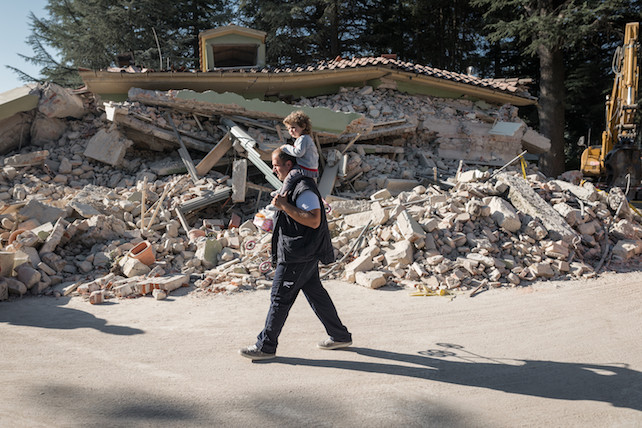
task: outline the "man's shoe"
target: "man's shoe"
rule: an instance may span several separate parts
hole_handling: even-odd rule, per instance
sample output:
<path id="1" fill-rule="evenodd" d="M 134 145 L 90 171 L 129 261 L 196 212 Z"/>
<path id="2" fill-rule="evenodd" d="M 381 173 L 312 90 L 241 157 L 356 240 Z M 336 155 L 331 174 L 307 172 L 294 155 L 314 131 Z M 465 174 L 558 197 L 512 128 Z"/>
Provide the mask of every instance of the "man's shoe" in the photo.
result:
<path id="1" fill-rule="evenodd" d="M 239 354 L 254 361 L 257 360 L 265 360 L 272 359 L 276 357 L 276 353 L 266 353 L 258 349 L 256 345 L 252 345 L 245 348 L 239 349 Z"/>
<path id="2" fill-rule="evenodd" d="M 339 349 L 348 347 L 352 345 L 352 341 L 342 342 L 332 340 L 334 339 L 329 338 L 319 343 L 317 345 L 319 349 L 330 350 Z"/>

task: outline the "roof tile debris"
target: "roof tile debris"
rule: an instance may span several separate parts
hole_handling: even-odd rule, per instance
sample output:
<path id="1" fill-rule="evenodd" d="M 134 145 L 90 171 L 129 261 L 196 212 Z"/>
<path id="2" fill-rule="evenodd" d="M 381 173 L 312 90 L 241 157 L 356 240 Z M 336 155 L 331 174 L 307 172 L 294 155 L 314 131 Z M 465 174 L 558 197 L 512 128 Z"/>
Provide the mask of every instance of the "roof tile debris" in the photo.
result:
<path id="1" fill-rule="evenodd" d="M 354 57 L 350 59 L 345 59 L 338 57 L 332 60 L 323 60 L 309 64 L 255 67 L 241 68 L 216 68 L 211 71 L 219 74 L 238 73 L 299 73 L 314 72 L 326 70 L 342 70 L 369 67 L 380 67 L 412 74 L 437 78 L 459 83 L 506 92 L 527 98 L 535 99 L 528 91 L 528 86 L 533 80 L 529 78 L 482 78 L 472 75 L 453 72 L 410 62 L 381 56 L 377 57 Z M 149 70 L 129 66 L 125 68 L 111 68 L 107 71 L 132 73 L 149 72 Z"/>

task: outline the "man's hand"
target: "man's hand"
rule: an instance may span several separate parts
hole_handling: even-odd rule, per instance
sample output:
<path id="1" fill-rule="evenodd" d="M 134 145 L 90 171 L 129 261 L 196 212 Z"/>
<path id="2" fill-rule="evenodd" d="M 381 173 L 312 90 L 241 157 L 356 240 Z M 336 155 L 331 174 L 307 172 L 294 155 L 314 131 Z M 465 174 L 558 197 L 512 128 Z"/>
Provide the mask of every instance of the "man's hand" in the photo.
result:
<path id="1" fill-rule="evenodd" d="M 295 221 L 305 226 L 315 229 L 319 227 L 321 223 L 321 209 L 315 209 L 308 211 L 303 210 L 287 202 L 287 197 L 279 194 L 278 194 L 272 199 L 272 204 L 278 209 L 283 211 Z"/>

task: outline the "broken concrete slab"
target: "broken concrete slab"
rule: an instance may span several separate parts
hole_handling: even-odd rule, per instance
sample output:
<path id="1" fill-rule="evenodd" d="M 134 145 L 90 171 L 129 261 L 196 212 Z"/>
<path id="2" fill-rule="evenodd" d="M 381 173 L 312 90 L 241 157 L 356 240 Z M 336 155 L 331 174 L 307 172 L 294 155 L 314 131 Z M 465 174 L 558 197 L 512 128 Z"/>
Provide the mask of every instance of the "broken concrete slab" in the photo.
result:
<path id="1" fill-rule="evenodd" d="M 38 165 L 42 165 L 49 155 L 49 150 L 42 150 L 29 153 L 14 155 L 15 156 L 6 157 L 4 160 L 4 166 L 20 167 Z"/>
<path id="2" fill-rule="evenodd" d="M 78 119 L 83 117 L 86 113 L 82 99 L 78 96 L 73 94 L 70 89 L 62 87 L 50 82 L 41 87 L 41 96 L 38 105 L 38 110 L 47 117 L 54 118 L 63 118 L 72 117 Z"/>
<path id="3" fill-rule="evenodd" d="M 129 147 L 133 145 L 133 142 L 123 137 L 119 131 L 115 129 L 105 130 L 107 129 L 101 129 L 90 139 L 84 152 L 84 156 L 113 166 L 117 166 L 121 164 Z"/>
<path id="4" fill-rule="evenodd" d="M 549 152 L 551 144 L 550 139 L 538 133 L 534 129 L 528 128 L 524 133 L 521 140 L 523 148 L 527 150 L 531 153 L 537 154 Z"/>
<path id="5" fill-rule="evenodd" d="M 533 190 L 526 180 L 520 177 L 506 173 L 500 173 L 497 177 L 498 180 L 506 183 L 510 186 L 509 197 L 514 207 L 529 215 L 540 220 L 549 232 L 550 238 L 554 240 L 565 239 L 571 239 L 579 235 L 573 230 L 562 216 Z"/>
<path id="6" fill-rule="evenodd" d="M 30 84 L 29 85 L 25 85 L 0 93 L 0 121 L 11 117 L 19 113 L 29 111 L 34 109 L 37 107 L 40 97 L 40 92 L 35 84 Z"/>
<path id="7" fill-rule="evenodd" d="M 66 210 L 41 202 L 35 199 L 31 199 L 27 203 L 19 212 L 19 214 L 22 218 L 35 220 L 40 224 L 44 224 L 50 222 L 55 222 L 62 217 L 66 216 Z"/>

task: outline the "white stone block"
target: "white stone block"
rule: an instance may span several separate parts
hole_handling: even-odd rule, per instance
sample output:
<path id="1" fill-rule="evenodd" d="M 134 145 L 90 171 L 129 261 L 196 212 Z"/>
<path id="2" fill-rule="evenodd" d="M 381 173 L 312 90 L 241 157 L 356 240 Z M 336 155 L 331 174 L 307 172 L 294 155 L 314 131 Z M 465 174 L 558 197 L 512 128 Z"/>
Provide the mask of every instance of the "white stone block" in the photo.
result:
<path id="1" fill-rule="evenodd" d="M 386 284 L 386 280 L 385 276 L 383 272 L 375 271 L 370 271 L 366 272 L 357 272 L 355 276 L 356 276 L 356 283 L 360 285 L 368 288 L 375 289 L 382 287 Z"/>

